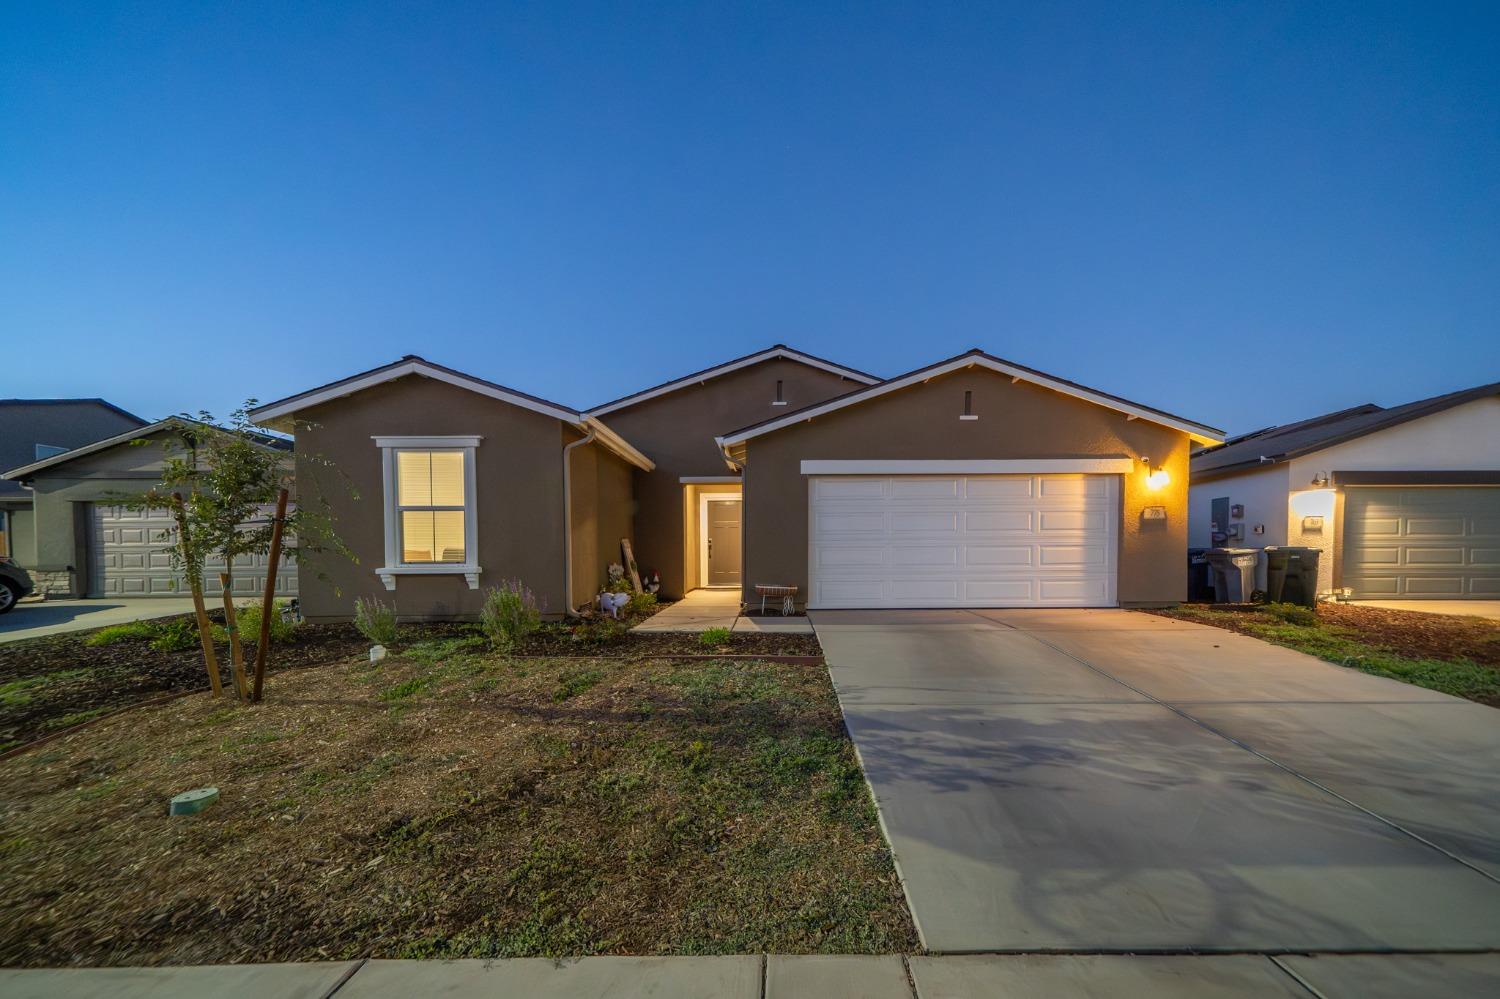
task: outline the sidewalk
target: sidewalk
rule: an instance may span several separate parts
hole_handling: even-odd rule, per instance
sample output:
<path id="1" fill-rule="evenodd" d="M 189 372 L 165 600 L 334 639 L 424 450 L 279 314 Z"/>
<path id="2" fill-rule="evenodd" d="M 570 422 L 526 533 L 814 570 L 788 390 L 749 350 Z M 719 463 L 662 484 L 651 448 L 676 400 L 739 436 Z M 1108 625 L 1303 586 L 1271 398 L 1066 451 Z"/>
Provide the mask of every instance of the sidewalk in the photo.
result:
<path id="1" fill-rule="evenodd" d="M 683 599 L 665 607 L 632 630 L 640 632 L 676 632 L 697 633 L 718 627 L 740 632 L 768 632 L 813 634 L 812 625 L 806 617 L 744 616 L 740 614 L 741 598 L 739 589 L 697 589 L 686 594 Z"/>
<path id="2" fill-rule="evenodd" d="M 346 962 L 158 968 L 0 970 L 0 994 L 9 999 L 331 999 L 407 999 L 412 996 L 441 996 L 455 999 L 608 997 L 616 999 L 981 999 L 998 996 L 1109 996 L 1113 999 L 1213 999 L 1217 997 L 1287 997 L 1293 999 L 1392 999 L 1414 995 L 1445 996 L 1500 995 L 1500 953 L 1471 954 L 1142 956 L 1138 955 L 795 956 L 671 957 L 592 957 L 558 962 L 548 959 Z"/>

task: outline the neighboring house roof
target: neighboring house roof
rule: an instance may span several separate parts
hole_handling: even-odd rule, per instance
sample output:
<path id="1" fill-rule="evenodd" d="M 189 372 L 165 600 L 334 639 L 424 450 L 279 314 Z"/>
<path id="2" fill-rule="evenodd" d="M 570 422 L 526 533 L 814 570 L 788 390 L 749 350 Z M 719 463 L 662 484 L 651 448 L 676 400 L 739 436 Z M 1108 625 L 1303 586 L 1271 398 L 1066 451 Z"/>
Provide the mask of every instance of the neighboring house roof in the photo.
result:
<path id="1" fill-rule="evenodd" d="M 1219 446 L 1200 451 L 1191 458 L 1191 474 L 1196 478 L 1226 475 L 1292 459 L 1483 398 L 1500 395 L 1500 381 L 1388 408 L 1369 403 L 1297 422 L 1263 429 L 1229 439 Z"/>
<path id="2" fill-rule="evenodd" d="M 865 385 L 880 383 L 879 377 L 779 344 L 769 348 L 707 368 L 631 394 L 592 408 L 589 412 L 596 416 L 607 414 L 752 365 L 778 358 L 787 359 L 829 372 Z"/>
<path id="3" fill-rule="evenodd" d="M 117 446 L 146 438 L 163 431 L 188 425 L 208 426 L 200 421 L 185 417 L 170 417 L 165 419 L 101 440 L 0 473 L 0 479 L 21 481 L 34 478 L 37 473 L 53 469 L 84 456 L 104 451 Z M 254 437 L 269 450 L 292 451 L 293 441 L 271 435 L 255 433 Z"/>
<path id="4" fill-rule="evenodd" d="M 601 444 L 636 466 L 648 471 L 655 467 L 652 461 L 592 415 L 434 363 L 416 355 L 405 355 L 397 361 L 279 400 L 258 406 L 248 414 L 255 423 L 279 429 L 291 429 L 294 413 L 404 377 L 415 375 L 440 381 L 566 422 L 585 433 L 593 432 Z"/>
<path id="5" fill-rule="evenodd" d="M 1223 431 L 1184 418 L 1063 379 L 996 357 L 977 348 L 963 354 L 845 394 L 732 432 L 716 438 L 721 448 L 735 446 L 751 439 L 818 416 L 867 401 L 938 376 L 971 367 L 982 367 L 1010 377 L 1015 381 L 1023 381 L 1125 413 L 1133 419 L 1142 419 L 1182 431 L 1199 443 L 1217 443 L 1222 439 Z"/>
<path id="6" fill-rule="evenodd" d="M 71 399 L 0 399 L 0 469 L 36 461 L 36 446 L 43 445 L 72 449 L 118 433 L 127 428 L 144 425 L 146 421 L 102 399 L 96 398 Z M 0 481 L 0 498 L 29 498 L 29 494 L 18 482 Z"/>

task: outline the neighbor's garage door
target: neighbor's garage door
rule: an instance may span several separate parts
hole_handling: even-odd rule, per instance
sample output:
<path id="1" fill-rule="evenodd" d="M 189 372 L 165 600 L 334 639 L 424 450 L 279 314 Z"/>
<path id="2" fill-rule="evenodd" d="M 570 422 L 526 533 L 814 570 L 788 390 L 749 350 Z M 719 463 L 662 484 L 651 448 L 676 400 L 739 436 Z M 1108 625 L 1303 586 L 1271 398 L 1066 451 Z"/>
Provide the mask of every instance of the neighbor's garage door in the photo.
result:
<path id="1" fill-rule="evenodd" d="M 1341 585 L 1352 588 L 1355 598 L 1500 599 L 1500 488 L 1462 487 L 1392 488 L 1350 487 L 1345 494 Z"/>
<path id="2" fill-rule="evenodd" d="M 183 578 L 173 570 L 167 549 L 176 533 L 171 516 L 159 512 L 131 511 L 123 507 L 94 504 L 91 509 L 89 593 L 96 597 L 181 597 L 189 594 Z M 237 596 L 257 596 L 264 592 L 266 558 L 260 556 L 239 558 L 235 565 L 232 589 Z M 276 579 L 276 593 L 288 597 L 297 595 L 296 565 L 284 557 Z M 220 594 L 219 573 L 224 569 L 223 562 L 211 562 L 205 567 L 204 592 L 211 595 Z"/>
<path id="3" fill-rule="evenodd" d="M 814 608 L 900 607 L 1111 606 L 1116 602 L 1118 477 L 1103 475 L 996 475 L 976 476 L 815 477 L 811 481 L 810 606 Z"/>

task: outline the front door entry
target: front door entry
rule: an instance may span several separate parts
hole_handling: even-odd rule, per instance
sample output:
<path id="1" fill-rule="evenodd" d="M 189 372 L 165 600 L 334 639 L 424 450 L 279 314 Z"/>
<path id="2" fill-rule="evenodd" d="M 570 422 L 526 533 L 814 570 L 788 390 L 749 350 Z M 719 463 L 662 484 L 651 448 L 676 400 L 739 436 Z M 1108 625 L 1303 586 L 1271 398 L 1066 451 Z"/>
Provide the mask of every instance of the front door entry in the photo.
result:
<path id="1" fill-rule="evenodd" d="M 721 500 L 709 499 L 706 503 L 705 563 L 707 568 L 706 586 L 738 586 L 741 581 L 741 525 L 742 503 L 739 498 Z"/>

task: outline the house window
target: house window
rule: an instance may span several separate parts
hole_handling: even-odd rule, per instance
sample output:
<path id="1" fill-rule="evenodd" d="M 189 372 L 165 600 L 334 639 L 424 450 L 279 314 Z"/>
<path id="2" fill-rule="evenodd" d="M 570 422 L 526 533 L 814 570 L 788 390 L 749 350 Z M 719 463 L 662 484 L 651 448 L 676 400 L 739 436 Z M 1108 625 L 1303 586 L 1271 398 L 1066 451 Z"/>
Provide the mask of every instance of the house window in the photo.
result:
<path id="1" fill-rule="evenodd" d="M 775 383 L 775 397 L 772 404 L 774 406 L 785 406 L 788 404 L 784 397 L 784 381 L 779 379 Z"/>
<path id="2" fill-rule="evenodd" d="M 39 461 L 60 454 L 67 452 L 70 448 L 60 446 L 38 443 L 34 445 L 34 460 Z"/>
<path id="3" fill-rule="evenodd" d="M 401 539 L 401 560 L 402 564 L 466 563 L 465 522 L 464 452 L 459 450 L 396 450 L 396 501 Z"/>
<path id="4" fill-rule="evenodd" d="M 475 455 L 480 437 L 376 437 L 376 442 L 383 452 L 386 552 L 385 565 L 376 571 L 389 590 L 395 588 L 396 577 L 403 574 L 464 574 L 472 589 L 478 586 Z"/>

